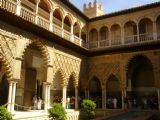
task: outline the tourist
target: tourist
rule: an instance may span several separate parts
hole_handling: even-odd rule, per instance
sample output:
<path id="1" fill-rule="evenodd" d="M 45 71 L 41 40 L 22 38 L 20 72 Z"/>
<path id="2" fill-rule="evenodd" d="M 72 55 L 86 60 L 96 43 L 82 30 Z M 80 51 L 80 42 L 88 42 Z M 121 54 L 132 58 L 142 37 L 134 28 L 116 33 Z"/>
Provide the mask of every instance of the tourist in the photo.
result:
<path id="1" fill-rule="evenodd" d="M 68 110 L 70 107 L 70 97 L 69 96 L 67 97 L 67 101 L 66 106 Z"/>
<path id="2" fill-rule="evenodd" d="M 113 98 L 112 103 L 113 101 L 113 108 L 116 109 L 117 109 L 117 102 L 118 102 L 116 98 Z"/>
<path id="3" fill-rule="evenodd" d="M 32 100 L 33 105 L 33 109 L 36 110 L 37 108 L 37 95 L 35 95 Z"/>
<path id="4" fill-rule="evenodd" d="M 42 101 L 40 97 L 38 97 L 37 105 L 37 109 L 40 110 L 41 110 L 42 105 Z"/>

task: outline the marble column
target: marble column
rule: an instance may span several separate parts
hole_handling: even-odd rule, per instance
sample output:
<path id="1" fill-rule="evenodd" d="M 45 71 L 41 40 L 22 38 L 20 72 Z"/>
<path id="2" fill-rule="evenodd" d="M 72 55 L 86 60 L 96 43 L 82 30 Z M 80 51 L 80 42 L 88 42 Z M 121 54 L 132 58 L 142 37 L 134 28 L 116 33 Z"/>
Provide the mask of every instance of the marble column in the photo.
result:
<path id="1" fill-rule="evenodd" d="M 74 26 L 75 25 L 71 24 L 71 41 L 74 42 L 74 33 L 73 32 Z"/>
<path id="2" fill-rule="evenodd" d="M 50 13 L 50 26 L 49 30 L 52 31 L 53 31 L 53 10 L 51 10 Z"/>
<path id="3" fill-rule="evenodd" d="M 153 24 L 153 36 L 154 40 L 157 40 L 157 32 L 156 21 L 154 21 Z"/>
<path id="4" fill-rule="evenodd" d="M 102 87 L 102 108 L 105 109 L 106 109 L 106 87 Z"/>
<path id="5" fill-rule="evenodd" d="M 52 84 L 44 82 L 43 84 L 43 88 L 44 92 L 43 90 L 44 96 L 44 110 L 48 110 L 50 107 L 50 85 Z"/>
<path id="6" fill-rule="evenodd" d="M 65 109 L 66 107 L 66 98 L 67 94 L 66 96 L 67 92 L 67 86 L 63 86 L 63 90 L 62 93 L 63 91 L 62 96 L 63 94 L 62 101 L 62 105 Z"/>
<path id="7" fill-rule="evenodd" d="M 14 112 L 15 99 L 16 91 L 16 86 L 17 82 L 15 81 L 9 81 L 9 90 L 8 99 L 8 103 L 7 108 L 9 112 Z"/>
<path id="8" fill-rule="evenodd" d="M 75 87 L 75 109 L 78 109 L 78 87 Z"/>
<path id="9" fill-rule="evenodd" d="M 122 89 L 122 110 L 126 109 L 126 107 L 124 101 L 126 97 L 126 89 Z"/>
<path id="10" fill-rule="evenodd" d="M 35 16 L 36 14 L 35 19 L 35 23 L 38 24 L 38 11 L 40 0 L 36 0 L 36 7 Z"/>
<path id="11" fill-rule="evenodd" d="M 16 15 L 20 16 L 21 6 L 21 0 L 17 0 L 16 11 Z"/>
<path id="12" fill-rule="evenodd" d="M 7 107 L 8 111 L 11 111 L 11 106 L 12 98 L 12 94 L 13 82 L 11 81 L 9 81 L 9 90 L 8 99 L 8 103 Z"/>
<path id="13" fill-rule="evenodd" d="M 64 19 L 66 18 L 62 18 L 62 37 L 64 37 Z"/>
<path id="14" fill-rule="evenodd" d="M 136 27 L 137 25 L 137 42 L 140 42 L 140 37 L 139 34 L 140 36 L 139 31 L 139 25 L 137 23 Z"/>

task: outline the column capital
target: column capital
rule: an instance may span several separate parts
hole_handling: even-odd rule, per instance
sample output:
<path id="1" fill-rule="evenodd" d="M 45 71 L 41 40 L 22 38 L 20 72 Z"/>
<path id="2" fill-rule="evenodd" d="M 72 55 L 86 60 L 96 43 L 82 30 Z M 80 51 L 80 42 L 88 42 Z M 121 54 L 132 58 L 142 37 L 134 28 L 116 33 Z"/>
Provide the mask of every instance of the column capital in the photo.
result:
<path id="1" fill-rule="evenodd" d="M 50 86 L 52 83 L 47 82 L 43 82 L 44 85 Z"/>
<path id="2" fill-rule="evenodd" d="M 35 0 L 36 3 L 39 4 L 41 0 Z"/>

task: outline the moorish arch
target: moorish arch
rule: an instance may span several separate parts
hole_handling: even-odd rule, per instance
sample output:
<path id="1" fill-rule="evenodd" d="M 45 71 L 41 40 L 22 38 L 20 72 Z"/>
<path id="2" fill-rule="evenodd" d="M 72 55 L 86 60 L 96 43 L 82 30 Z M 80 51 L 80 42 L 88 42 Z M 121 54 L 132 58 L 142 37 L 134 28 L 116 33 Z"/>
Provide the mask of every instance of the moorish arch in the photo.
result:
<path id="1" fill-rule="evenodd" d="M 78 87 L 78 81 L 76 80 L 78 80 L 77 76 L 75 72 L 74 73 L 73 71 L 69 77 L 67 84 L 67 95 L 72 96 L 76 95 L 75 94 L 75 88 Z"/>
<path id="2" fill-rule="evenodd" d="M 62 22 L 64 15 L 64 13 L 62 9 L 58 7 L 55 7 L 54 11 L 53 12 L 53 21 L 54 25 L 56 25 L 60 27 L 62 27 Z"/>
<path id="3" fill-rule="evenodd" d="M 32 40 L 34 41 L 29 42 L 25 45 L 23 50 L 20 55 L 20 58 L 23 58 L 25 51 L 28 47 L 28 46 L 32 45 L 31 44 L 36 46 L 40 51 L 42 54 L 44 61 L 45 65 L 48 66 L 52 63 L 50 63 L 51 60 L 49 52 L 47 48 L 41 41 L 37 40 Z"/>
<path id="4" fill-rule="evenodd" d="M 9 81 L 13 80 L 13 76 L 10 64 L 6 58 L 0 53 L 0 99 L 1 97 L 0 101 L 0 105 L 5 105 L 8 101 L 9 86 Z"/>
<path id="5" fill-rule="evenodd" d="M 151 60 L 146 56 L 144 55 L 135 55 L 137 56 L 133 56 L 129 61 L 127 65 L 127 69 L 126 73 L 127 83 L 126 82 L 127 88 L 127 97 L 130 99 L 135 99 L 137 101 L 137 105 L 141 108 L 143 108 L 142 104 L 144 99 L 150 100 L 151 97 L 153 102 L 154 100 L 156 104 L 157 100 L 157 92 L 155 82 L 155 80 L 153 68 L 154 67 Z M 156 108 L 155 106 L 154 108 Z"/>
<path id="6" fill-rule="evenodd" d="M 61 68 L 55 73 L 55 74 L 53 78 L 53 86 L 52 84 L 53 87 L 51 89 L 51 98 L 52 102 L 61 102 L 63 94 L 62 96 L 62 93 L 63 87 L 66 86 L 66 79 L 65 74 Z"/>
<path id="7" fill-rule="evenodd" d="M 119 79 L 116 75 L 112 74 L 110 74 L 107 80 L 106 85 L 106 94 L 107 104 L 107 108 L 113 109 L 113 106 L 111 102 L 112 102 L 112 100 L 116 98 L 117 100 L 117 104 L 118 108 L 121 108 L 121 102 L 122 104 L 121 100 L 122 102 L 121 98 L 122 94 L 121 96 L 121 83 Z"/>
<path id="8" fill-rule="evenodd" d="M 94 100 L 96 102 L 97 108 L 101 108 L 102 106 L 102 87 L 100 79 L 97 77 L 96 76 L 92 77 L 89 81 L 88 86 L 89 96 L 88 94 L 89 99 Z"/>
<path id="9" fill-rule="evenodd" d="M 45 45 L 39 41 L 37 40 L 36 40 L 26 45 L 26 46 L 23 52 L 23 56 L 21 70 L 21 81 L 19 81 L 17 85 L 17 89 L 16 96 L 18 96 L 20 97 L 17 97 L 16 102 L 17 104 L 26 106 L 27 107 L 32 106 L 32 100 L 33 96 L 38 95 L 36 96 L 42 98 L 40 99 L 45 99 L 45 96 L 43 90 L 45 89 L 44 86 L 45 82 L 49 82 L 48 80 L 47 71 L 48 73 L 48 68 L 50 65 L 50 58 L 49 53 Z"/>

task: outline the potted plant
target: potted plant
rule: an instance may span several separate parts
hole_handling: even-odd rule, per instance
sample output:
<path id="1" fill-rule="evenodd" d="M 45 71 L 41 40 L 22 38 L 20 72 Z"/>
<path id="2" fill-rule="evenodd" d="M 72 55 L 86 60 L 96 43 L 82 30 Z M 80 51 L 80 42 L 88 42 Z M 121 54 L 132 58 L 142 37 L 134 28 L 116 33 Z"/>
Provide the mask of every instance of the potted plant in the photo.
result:
<path id="1" fill-rule="evenodd" d="M 50 120 L 51 119 L 52 120 L 66 120 L 66 113 L 65 109 L 60 105 L 62 104 L 57 103 L 53 103 L 52 108 L 51 107 L 48 111 Z"/>
<path id="2" fill-rule="evenodd" d="M 0 120 L 13 120 L 12 115 L 11 113 L 7 111 L 7 110 L 4 106 L 0 106 Z"/>
<path id="3" fill-rule="evenodd" d="M 82 105 L 81 103 L 83 111 L 85 120 L 90 120 L 94 118 L 95 116 L 95 111 L 96 105 L 94 101 L 86 99 L 87 100 L 83 100 Z"/>

